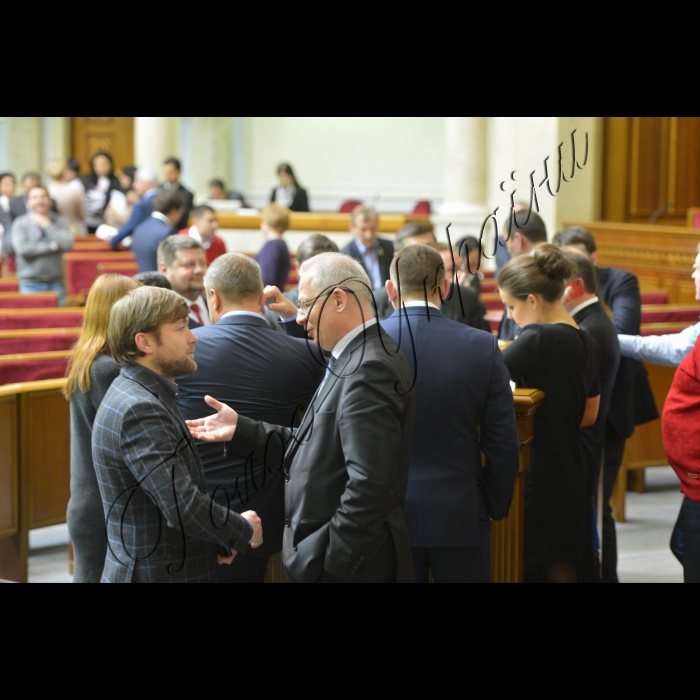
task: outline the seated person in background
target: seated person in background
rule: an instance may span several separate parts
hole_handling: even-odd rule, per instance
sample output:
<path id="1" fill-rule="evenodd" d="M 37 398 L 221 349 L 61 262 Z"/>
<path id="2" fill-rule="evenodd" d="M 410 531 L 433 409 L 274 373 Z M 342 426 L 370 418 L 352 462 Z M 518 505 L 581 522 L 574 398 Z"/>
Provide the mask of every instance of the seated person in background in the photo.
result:
<path id="1" fill-rule="evenodd" d="M 150 217 L 153 212 L 153 199 L 157 193 L 157 174 L 154 170 L 146 168 L 141 168 L 135 173 L 133 184 L 133 189 L 140 199 L 134 206 L 132 214 L 127 223 L 120 229 L 118 233 L 110 242 L 111 247 L 116 250 L 122 242 L 131 237 L 136 227 Z"/>
<path id="2" fill-rule="evenodd" d="M 272 204 L 261 213 L 262 220 L 261 229 L 267 241 L 265 245 L 255 258 L 262 270 L 263 281 L 264 287 L 271 286 L 278 287 L 281 291 L 285 291 L 292 265 L 291 255 L 283 237 L 284 233 L 288 230 L 290 223 L 289 210 L 277 204 Z"/>
<path id="3" fill-rule="evenodd" d="M 300 406 L 308 404 L 323 380 L 325 369 L 310 353 L 306 343 L 274 332 L 268 328 L 261 314 L 263 290 L 260 266 L 247 256 L 233 253 L 220 258 L 206 271 L 205 284 L 213 326 L 196 330 L 198 372 L 176 380 L 180 390 L 180 408 L 185 420 L 195 420 L 211 412 L 203 399 L 208 395 L 215 395 L 241 415 L 267 423 L 288 425 L 291 417 L 298 415 Z M 238 513 L 253 510 L 264 520 L 266 535 L 265 545 L 260 549 L 238 557 L 231 567 L 219 567 L 219 583 L 264 583 L 269 557 L 281 552 L 285 521 L 285 473 L 270 461 L 267 470 L 260 464 L 252 474 L 246 459 L 225 455 L 220 446 L 198 443 L 197 448 L 203 463 L 209 495 L 217 502 Z M 298 428 L 298 416 L 292 426 Z"/>
<path id="4" fill-rule="evenodd" d="M 172 285 L 166 276 L 159 272 L 143 272 L 145 273 L 140 273 L 134 276 L 133 279 L 145 286 L 166 289 L 172 291 Z"/>
<path id="5" fill-rule="evenodd" d="M 279 181 L 279 187 L 273 190 L 270 202 L 284 207 L 293 212 L 305 213 L 310 211 L 310 205 L 307 191 L 300 186 L 293 169 L 291 165 L 284 163 L 277 167 L 277 174 Z"/>
<path id="6" fill-rule="evenodd" d="M 207 205 L 203 205 L 194 209 L 192 213 L 193 224 L 191 228 L 180 231 L 180 235 L 188 235 L 202 245 L 206 251 L 207 259 L 207 264 L 210 265 L 219 257 L 227 253 L 226 245 L 223 239 L 215 235 L 219 225 L 217 214 L 215 210 Z"/>
<path id="7" fill-rule="evenodd" d="M 133 188 L 135 175 L 137 171 L 137 168 L 133 166 L 123 168 L 119 177 L 120 185 L 123 192 L 127 195 Z"/>
<path id="8" fill-rule="evenodd" d="M 87 229 L 85 225 L 86 213 L 84 203 L 84 197 L 79 190 L 65 181 L 65 173 L 68 165 L 64 159 L 53 159 L 47 163 L 45 170 L 51 181 L 48 186 L 49 195 L 56 203 L 59 213 L 69 222 L 71 231 L 74 236 L 84 235 Z"/>
<path id="9" fill-rule="evenodd" d="M 182 168 L 180 160 L 176 158 L 169 158 L 164 162 L 163 169 L 164 182 L 162 189 L 179 193 L 184 201 L 184 206 L 180 221 L 176 225 L 176 229 L 179 231 L 188 227 L 190 215 L 194 205 L 194 197 L 193 193 L 183 186 L 180 182 Z"/>
<path id="10" fill-rule="evenodd" d="M 165 275 L 173 290 L 185 299 L 190 309 L 189 316 L 190 328 L 194 329 L 211 324 L 207 303 L 204 294 L 204 276 L 207 269 L 206 254 L 202 245 L 190 237 L 178 236 L 172 236 L 165 239 L 158 248 L 158 270 Z"/>
<path id="11" fill-rule="evenodd" d="M 133 234 L 132 251 L 136 257 L 140 272 L 146 272 L 158 269 L 158 251 L 160 243 L 168 237 L 176 233 L 175 225 L 181 220 L 184 205 L 184 201 L 181 195 L 175 191 L 160 190 L 153 199 L 153 212 L 150 217 L 136 227 Z"/>
<path id="12" fill-rule="evenodd" d="M 393 261 L 391 282 L 386 283 L 393 307 L 399 310 L 381 325 L 402 347 L 416 377 L 415 393 L 416 407 L 405 514 L 410 536 L 417 582 L 428 584 L 431 569 L 436 583 L 490 583 L 492 579 L 491 544 L 491 520 L 503 520 L 508 514 L 513 498 L 520 460 L 520 445 L 509 375 L 495 337 L 449 321 L 440 311 L 441 299 L 448 295 L 451 282 L 442 268 L 440 255 L 432 246 L 412 245 L 403 249 Z M 416 353 L 411 351 L 406 313 L 409 319 Z M 431 279 L 426 311 L 425 278 Z M 482 467 L 482 450 L 487 460 Z M 399 275 L 402 298 L 398 295 Z M 441 455 L 436 459 L 435 445 Z"/>
<path id="13" fill-rule="evenodd" d="M 700 337 L 700 323 L 677 334 L 659 336 L 645 337 L 629 335 L 620 335 L 619 340 L 623 357 L 634 359 L 649 364 L 670 367 L 678 367 L 683 361 L 694 349 Z M 700 246 L 698 246 L 698 255 L 693 270 L 694 277 L 700 269 Z"/>
<path id="14" fill-rule="evenodd" d="M 252 208 L 243 194 L 234 190 L 228 190 L 223 180 L 219 179 L 214 179 L 209 182 L 210 200 L 217 201 L 240 201 L 242 208 L 248 209 Z"/>
<path id="15" fill-rule="evenodd" d="M 325 236 L 320 234 L 316 234 L 305 240 L 299 247 L 297 254 L 297 265 L 299 269 L 307 261 L 318 255 L 325 253 L 339 253 L 338 247 L 332 240 Z M 298 286 L 284 294 L 297 307 L 299 300 L 299 291 Z"/>
<path id="16" fill-rule="evenodd" d="M 54 292 L 59 295 L 59 306 L 63 306 L 65 294 L 63 253 L 70 251 L 73 246 L 73 239 L 68 220 L 50 211 L 51 203 L 47 189 L 41 186 L 35 186 L 28 192 L 28 205 L 30 213 L 20 217 L 14 222 L 12 230 L 12 242 L 17 261 L 17 276 L 19 280 L 19 292 L 23 294 Z"/>
<path id="17" fill-rule="evenodd" d="M 441 312 L 449 319 L 468 326 L 491 333 L 490 325 L 485 321 L 486 311 L 484 306 L 473 289 L 465 287 L 459 287 L 454 284 L 454 277 L 452 265 L 452 257 L 445 255 L 443 259 L 446 267 L 446 275 L 451 282 L 448 294 L 442 301 Z M 397 255 L 410 245 L 426 245 L 438 251 L 439 247 L 432 226 L 418 222 L 413 222 L 402 227 L 397 234 L 395 240 L 396 251 Z M 385 320 L 393 315 L 394 308 L 389 299 L 389 293 L 386 287 L 374 292 L 380 322 Z"/>
<path id="18" fill-rule="evenodd" d="M 391 241 L 382 239 L 378 237 L 380 222 L 379 213 L 374 209 L 364 205 L 356 208 L 351 215 L 350 231 L 355 239 L 341 251 L 361 264 L 369 276 L 374 290 L 382 289 L 390 278 L 390 269 L 394 254 L 394 245 Z"/>
<path id="19" fill-rule="evenodd" d="M 484 280 L 484 275 L 478 269 L 480 265 L 481 255 L 481 247 L 478 239 L 473 236 L 467 236 L 456 243 L 456 260 L 458 268 L 457 273 L 459 284 L 464 287 L 470 287 L 474 289 L 478 296 L 481 296 L 482 290 L 481 282 Z"/>

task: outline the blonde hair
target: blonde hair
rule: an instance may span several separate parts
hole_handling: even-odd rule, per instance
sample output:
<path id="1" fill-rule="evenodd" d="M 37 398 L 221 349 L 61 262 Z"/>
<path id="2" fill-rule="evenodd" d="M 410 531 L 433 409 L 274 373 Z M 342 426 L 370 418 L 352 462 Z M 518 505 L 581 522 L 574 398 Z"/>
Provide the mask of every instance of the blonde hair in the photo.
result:
<path id="1" fill-rule="evenodd" d="M 110 353 L 108 333 L 110 314 L 113 305 L 131 291 L 143 285 L 130 278 L 116 274 L 101 275 L 92 287 L 87 299 L 82 332 L 75 346 L 74 353 L 68 368 L 68 381 L 63 394 L 68 400 L 77 389 L 85 393 L 90 392 L 90 371 L 93 362 L 98 355 Z"/>
<path id="2" fill-rule="evenodd" d="M 46 164 L 45 169 L 46 174 L 54 180 L 58 181 L 62 180 L 63 175 L 67 167 L 67 162 L 63 159 L 52 159 Z"/>
<path id="3" fill-rule="evenodd" d="M 281 235 L 285 233 L 289 229 L 291 220 L 290 217 L 290 211 L 286 208 L 277 204 L 272 204 L 264 210 L 261 215 L 262 220 L 272 229 Z"/>

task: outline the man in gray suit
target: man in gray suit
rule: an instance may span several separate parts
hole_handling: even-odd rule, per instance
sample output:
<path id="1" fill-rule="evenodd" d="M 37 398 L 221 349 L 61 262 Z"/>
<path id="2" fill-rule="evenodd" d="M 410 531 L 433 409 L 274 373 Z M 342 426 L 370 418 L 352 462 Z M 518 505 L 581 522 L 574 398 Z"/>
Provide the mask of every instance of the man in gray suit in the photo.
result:
<path id="1" fill-rule="evenodd" d="M 239 551 L 244 552 L 249 543 L 255 549 L 263 544 L 262 524 L 256 514 L 251 512 L 239 515 L 215 503 L 208 497 L 202 464 L 178 407 L 179 390 L 173 378 L 198 370 L 193 356 L 197 339 L 188 328 L 188 307 L 182 297 L 168 290 L 143 287 L 128 294 L 113 307 L 110 320 L 109 343 L 113 356 L 124 367 L 106 395 L 96 417 L 93 433 L 93 458 L 105 512 L 109 545 L 102 583 L 215 583 L 217 562 L 230 565 Z"/>
<path id="2" fill-rule="evenodd" d="M 405 356 L 373 318 L 370 280 L 361 265 L 345 255 L 329 253 L 314 257 L 301 268 L 300 298 L 297 322 L 306 327 L 309 338 L 319 347 L 312 350 L 322 357 L 322 349 L 332 353 L 325 381 L 316 394 L 299 429 L 293 430 L 250 420 L 208 396 L 207 403 L 218 412 L 209 418 L 187 422 L 194 437 L 207 442 L 230 442 L 229 452 L 283 468 L 287 484 L 284 559 L 290 583 L 389 583 L 414 581 L 411 547 L 403 514 L 414 416 L 413 377 Z M 294 306 L 275 289 L 273 310 L 285 318 L 294 318 Z"/>

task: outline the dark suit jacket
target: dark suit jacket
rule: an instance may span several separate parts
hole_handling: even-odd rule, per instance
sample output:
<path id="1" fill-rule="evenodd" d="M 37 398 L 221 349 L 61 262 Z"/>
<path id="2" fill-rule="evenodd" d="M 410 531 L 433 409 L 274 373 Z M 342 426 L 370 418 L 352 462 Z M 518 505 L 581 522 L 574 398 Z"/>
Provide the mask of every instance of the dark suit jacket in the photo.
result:
<path id="1" fill-rule="evenodd" d="M 123 369 L 105 396 L 96 416 L 92 440 L 92 453 L 107 523 L 109 547 L 102 582 L 107 583 L 216 583 L 217 554 L 223 549 L 245 552 L 253 534 L 252 527 L 238 515 L 213 503 L 207 495 L 202 464 L 187 427 L 178 409 L 174 392 L 152 372 L 136 364 Z"/>
<path id="2" fill-rule="evenodd" d="M 622 437 L 629 438 L 634 432 L 635 427 L 658 419 L 659 415 L 646 369 L 641 362 L 627 358 L 622 358 L 616 384 L 614 389 L 608 423 Z M 629 272 L 612 268 L 599 268 L 601 291 L 605 303 L 613 310 L 614 322 L 618 334 L 640 336 L 642 303 L 638 280 L 636 276 Z"/>
<path id="3" fill-rule="evenodd" d="M 308 194 L 307 190 L 297 187 L 296 193 L 292 205 L 289 207 L 290 211 L 300 213 L 306 213 L 311 211 Z M 276 203 L 277 188 L 272 190 L 271 199 L 271 203 Z"/>
<path id="4" fill-rule="evenodd" d="M 10 208 L 9 215 L 12 222 L 18 218 L 27 214 L 28 210 L 26 205 L 27 201 L 27 196 L 19 196 L 14 198 L 10 202 Z M 59 214 L 57 205 L 55 201 L 51 199 L 51 211 Z"/>
<path id="5" fill-rule="evenodd" d="M 160 244 L 165 238 L 176 233 L 175 228 L 168 223 L 162 221 L 151 216 L 134 230 L 131 250 L 136 257 L 139 268 L 139 272 L 157 271 L 158 267 L 157 260 L 157 251 Z"/>
<path id="6" fill-rule="evenodd" d="M 411 548 L 403 512 L 407 484 L 414 411 L 414 395 L 411 391 L 412 375 L 408 362 L 391 338 L 375 325 L 351 343 L 313 401 L 300 428 L 295 431 L 241 417 L 230 450 L 241 456 L 253 455 L 258 462 L 264 460 L 266 444 L 272 452 L 281 442 L 287 447 L 283 456 L 287 477 L 284 559 L 289 580 L 295 583 L 320 581 L 325 573 L 345 582 L 414 582 Z"/>
<path id="7" fill-rule="evenodd" d="M 185 206 L 182 217 L 175 228 L 179 231 L 186 228 L 189 228 L 189 219 L 194 206 L 194 194 L 182 185 L 179 182 L 176 190 L 183 198 L 185 201 Z"/>
<path id="8" fill-rule="evenodd" d="M 194 330 L 204 327 L 191 316 L 189 318 L 189 326 L 190 330 Z M 205 307 L 208 313 L 208 305 L 205 292 L 201 296 Z"/>
<path id="9" fill-rule="evenodd" d="M 412 547 L 417 548 L 451 548 L 480 546 L 480 519 L 502 520 L 507 516 L 513 498 L 520 457 L 520 444 L 509 374 L 495 336 L 450 321 L 439 311 L 429 307 L 429 318 L 424 307 L 412 307 L 402 311 L 398 311 L 381 326 L 398 342 L 401 336 L 402 348 L 416 376 L 416 417 L 413 435 L 406 507 L 405 511 Z M 408 322 L 415 342 L 415 360 L 411 344 Z M 481 451 L 486 455 L 486 466 L 482 467 Z"/>
<path id="10" fill-rule="evenodd" d="M 390 279 L 390 274 L 391 266 L 394 256 L 394 247 L 393 242 L 381 239 L 378 239 L 379 245 L 379 263 L 381 275 L 384 283 Z M 364 261 L 354 240 L 340 252 L 350 256 L 362 265 L 366 269 Z"/>
<path id="11" fill-rule="evenodd" d="M 444 316 L 449 319 L 458 323 L 491 333 L 491 327 L 485 320 L 486 310 L 473 288 L 459 287 L 461 294 L 461 303 L 457 289 L 453 285 L 441 309 Z M 393 316 L 395 310 L 389 299 L 386 287 L 373 292 L 377 306 L 378 318 L 382 322 Z M 463 302 L 464 312 L 461 307 Z"/>
<path id="12" fill-rule="evenodd" d="M 324 377 L 325 369 L 311 354 L 305 342 L 293 339 L 269 329 L 263 318 L 242 315 L 223 318 L 216 325 L 197 329 L 195 334 L 199 340 L 196 347 L 197 373 L 178 378 L 177 383 L 180 388 L 180 408 L 186 420 L 197 419 L 214 413 L 204 402 L 204 396 L 211 395 L 252 420 L 298 428 L 299 421 L 295 419 L 301 406 L 309 403 Z M 274 466 L 266 471 L 262 463 L 257 465 L 254 472 L 246 471 L 246 458 L 225 457 L 221 445 L 196 443 L 203 462 L 209 494 L 220 503 L 234 511 L 240 513 L 256 511 L 263 521 L 265 545 L 257 550 L 252 550 L 241 559 L 267 558 L 281 551 L 285 520 L 284 493 L 284 473 Z"/>
<path id="13" fill-rule="evenodd" d="M 131 216 L 128 222 L 122 227 L 117 235 L 110 242 L 111 248 L 116 249 L 122 241 L 132 235 L 136 227 L 151 217 L 153 210 L 153 198 L 157 192 L 156 188 L 147 192 L 139 202 L 135 205 Z"/>
<path id="14" fill-rule="evenodd" d="M 4 236 L 0 245 L 0 253 L 4 253 L 8 255 L 12 255 L 11 232 L 12 224 L 13 222 L 11 214 L 0 208 L 0 224 L 4 229 Z"/>

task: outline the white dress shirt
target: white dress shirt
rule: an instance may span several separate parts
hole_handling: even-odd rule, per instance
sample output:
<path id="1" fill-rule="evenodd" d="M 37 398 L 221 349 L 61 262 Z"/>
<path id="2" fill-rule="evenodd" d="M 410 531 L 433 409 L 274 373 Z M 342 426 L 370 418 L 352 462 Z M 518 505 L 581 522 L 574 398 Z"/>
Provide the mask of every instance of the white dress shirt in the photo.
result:
<path id="1" fill-rule="evenodd" d="M 596 297 L 592 299 L 583 303 L 576 307 L 570 312 L 570 316 L 573 318 L 578 314 L 584 310 L 600 302 L 600 298 Z"/>
<path id="2" fill-rule="evenodd" d="M 618 336 L 623 357 L 634 359 L 653 365 L 672 367 L 678 367 L 695 347 L 700 337 L 700 323 L 677 334 L 662 336 L 640 337 L 622 335 Z"/>
<path id="3" fill-rule="evenodd" d="M 212 325 L 204 297 L 200 295 L 198 299 L 194 301 L 184 298 L 190 308 L 189 319 L 199 324 L 199 320 L 196 315 L 191 309 L 193 304 L 197 304 L 201 317 L 204 322 L 203 326 L 208 326 Z"/>
<path id="4" fill-rule="evenodd" d="M 156 219 L 161 221 L 171 226 L 173 226 L 172 225 L 166 215 L 160 212 L 153 212 L 151 216 Z"/>

